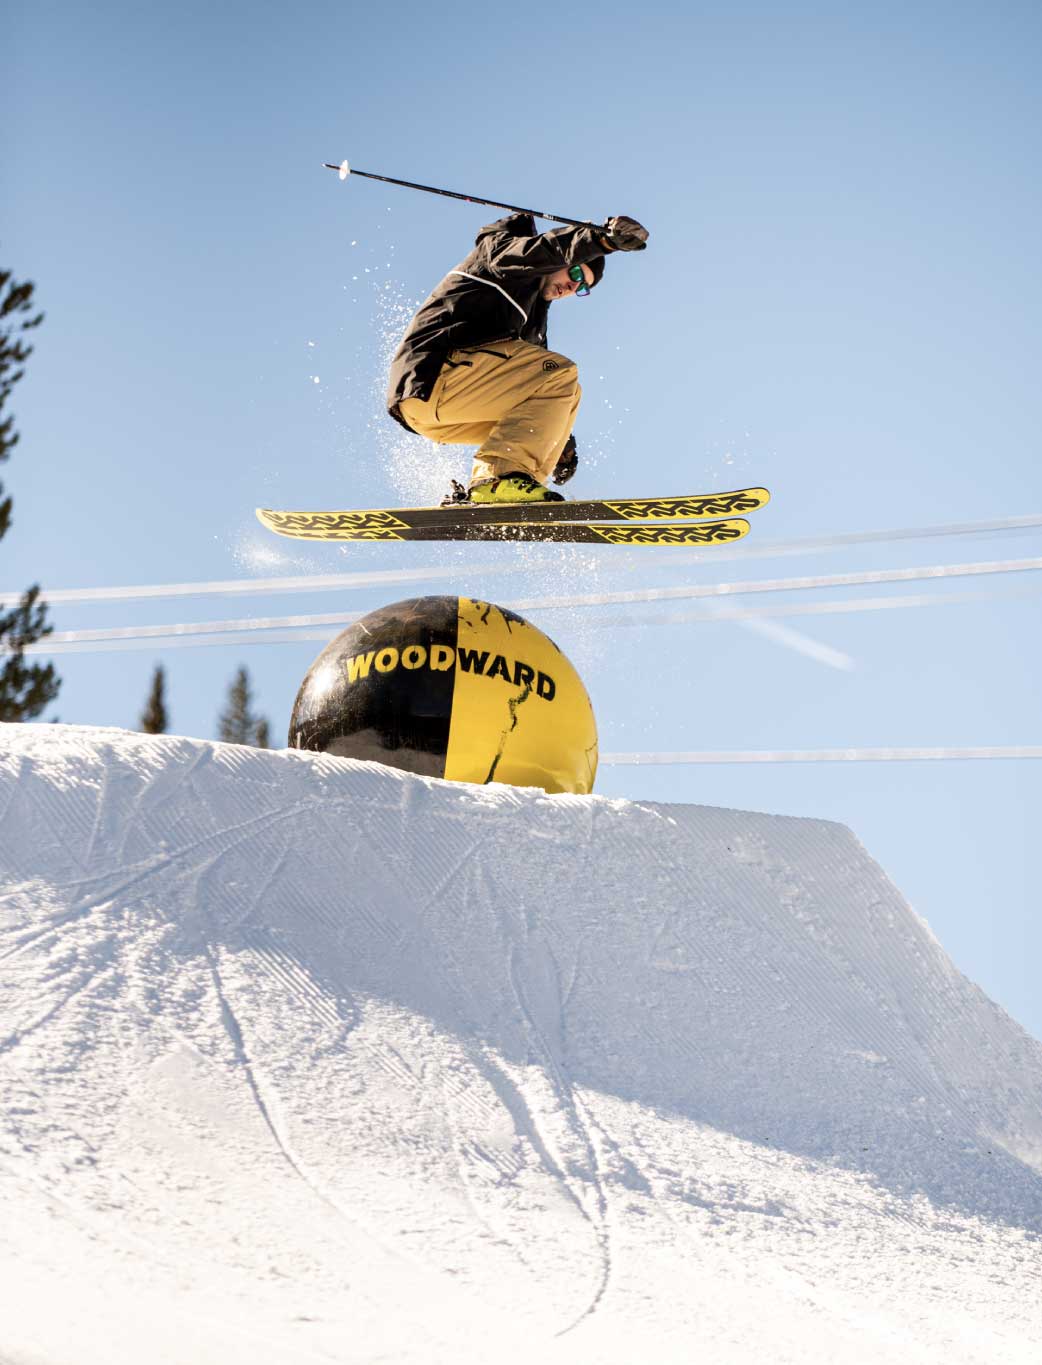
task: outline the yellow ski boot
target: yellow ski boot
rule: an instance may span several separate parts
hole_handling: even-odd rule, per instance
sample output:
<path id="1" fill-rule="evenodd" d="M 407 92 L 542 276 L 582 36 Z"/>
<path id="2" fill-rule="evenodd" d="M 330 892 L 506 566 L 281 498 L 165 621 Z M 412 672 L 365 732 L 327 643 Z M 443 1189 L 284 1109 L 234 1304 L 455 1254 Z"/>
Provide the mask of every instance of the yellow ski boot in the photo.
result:
<path id="1" fill-rule="evenodd" d="M 548 489 L 527 473 L 519 471 L 498 477 L 484 479 L 472 484 L 469 489 L 469 500 L 470 504 L 520 503 L 564 500 L 563 496 Z"/>

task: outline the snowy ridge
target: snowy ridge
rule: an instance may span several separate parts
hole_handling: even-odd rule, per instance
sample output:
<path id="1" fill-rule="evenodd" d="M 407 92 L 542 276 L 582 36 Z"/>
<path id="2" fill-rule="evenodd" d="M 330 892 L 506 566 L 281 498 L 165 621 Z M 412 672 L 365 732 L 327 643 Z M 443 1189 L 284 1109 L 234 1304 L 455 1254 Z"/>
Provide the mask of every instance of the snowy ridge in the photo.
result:
<path id="1" fill-rule="evenodd" d="M 110 1365 L 114 1362 L 495 1361 L 1036 1361 L 1042 1346 L 1042 1048 L 964 978 L 848 830 L 833 824 L 693 806 L 661 806 L 449 784 L 342 759 L 43 724 L 0 727 L 0 1182 L 4 1298 L 0 1344 L 3 1365 Z"/>

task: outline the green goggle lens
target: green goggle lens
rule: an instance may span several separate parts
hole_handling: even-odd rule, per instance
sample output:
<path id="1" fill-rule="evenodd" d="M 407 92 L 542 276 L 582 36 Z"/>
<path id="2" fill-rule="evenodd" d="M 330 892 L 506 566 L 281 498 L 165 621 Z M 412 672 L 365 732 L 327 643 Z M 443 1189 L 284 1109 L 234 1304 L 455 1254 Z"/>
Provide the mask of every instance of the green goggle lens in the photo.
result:
<path id="1" fill-rule="evenodd" d="M 573 281 L 579 283 L 580 287 L 576 292 L 578 296 L 584 297 L 589 295 L 590 289 L 585 280 L 584 272 L 581 265 L 574 265 L 568 269 L 569 278 Z"/>

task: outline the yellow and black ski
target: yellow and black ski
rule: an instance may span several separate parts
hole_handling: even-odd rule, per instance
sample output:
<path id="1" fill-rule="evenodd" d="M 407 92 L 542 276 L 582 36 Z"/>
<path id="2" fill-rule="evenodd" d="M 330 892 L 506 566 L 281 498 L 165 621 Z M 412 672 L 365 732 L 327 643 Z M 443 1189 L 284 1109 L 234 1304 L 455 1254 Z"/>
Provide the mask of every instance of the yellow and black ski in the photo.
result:
<path id="1" fill-rule="evenodd" d="M 303 539 L 347 542 L 404 541 L 558 542 L 636 546 L 707 546 L 730 543 L 746 535 L 750 524 L 743 518 L 701 523 L 690 522 L 619 524 L 585 522 L 507 523 L 456 520 L 445 524 L 410 526 L 394 512 L 369 512 L 363 524 L 343 522 L 348 513 L 279 513 L 258 509 L 257 515 L 264 525 L 281 535 Z"/>
<path id="2" fill-rule="evenodd" d="M 286 535 L 286 527 L 304 527 L 315 521 L 325 529 L 336 527 L 351 529 L 382 525 L 388 516 L 409 527 L 457 525 L 526 523 L 708 520 L 740 516 L 759 509 L 769 501 L 770 495 L 765 488 L 747 488 L 725 492 L 664 497 L 515 503 L 456 504 L 434 507 L 314 511 L 294 512 L 258 509 L 257 516 L 270 528 Z"/>
<path id="3" fill-rule="evenodd" d="M 360 536 L 363 531 L 415 530 L 430 528 L 468 529 L 486 525 L 643 522 L 686 522 L 736 518 L 764 506 L 771 497 L 765 488 L 748 488 L 726 492 L 670 497 L 523 503 L 459 504 L 437 507 L 315 511 L 288 511 L 257 509 L 257 516 L 268 529 L 283 535 L 309 539 L 395 539 L 388 535 Z M 454 534 L 440 538 L 483 539 L 487 536 Z M 586 539 L 573 535 L 544 539 Z"/>

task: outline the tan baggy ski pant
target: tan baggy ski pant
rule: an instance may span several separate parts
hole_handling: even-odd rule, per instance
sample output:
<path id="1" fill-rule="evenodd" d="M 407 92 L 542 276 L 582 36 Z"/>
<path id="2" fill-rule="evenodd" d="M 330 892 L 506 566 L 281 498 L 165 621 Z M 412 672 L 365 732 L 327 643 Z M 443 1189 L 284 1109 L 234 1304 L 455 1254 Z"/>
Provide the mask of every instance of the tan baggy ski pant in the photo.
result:
<path id="1" fill-rule="evenodd" d="M 552 473 L 572 430 L 581 397 L 576 364 L 563 356 L 522 340 L 508 340 L 453 351 L 444 362 L 429 399 L 407 398 L 400 403 L 401 414 L 416 433 L 441 444 L 479 444 L 473 463 L 471 483 L 523 470 L 545 485 Z"/>

